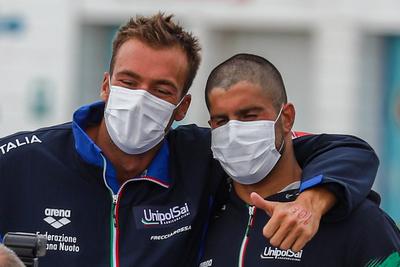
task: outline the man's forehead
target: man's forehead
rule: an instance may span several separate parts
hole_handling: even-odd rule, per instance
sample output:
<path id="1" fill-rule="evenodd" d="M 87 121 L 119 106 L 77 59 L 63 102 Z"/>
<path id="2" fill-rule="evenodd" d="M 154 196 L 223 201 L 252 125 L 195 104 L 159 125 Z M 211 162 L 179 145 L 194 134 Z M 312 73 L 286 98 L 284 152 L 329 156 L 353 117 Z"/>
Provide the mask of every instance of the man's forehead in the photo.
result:
<path id="1" fill-rule="evenodd" d="M 175 62 L 176 61 L 184 61 L 185 65 L 189 64 L 188 63 L 186 54 L 184 50 L 177 45 L 167 46 L 155 46 L 136 38 L 131 38 L 122 43 L 118 50 L 116 54 L 116 60 L 130 60 L 125 56 L 146 57 L 153 56 L 157 57 L 162 56 L 163 58 L 167 58 L 171 61 Z M 179 63 L 182 64 L 182 62 Z"/>
<path id="2" fill-rule="evenodd" d="M 223 89 L 228 90 L 239 87 L 253 88 L 260 89 L 261 91 L 262 87 L 260 84 L 247 79 L 243 79 L 241 80 L 232 81 L 228 84 L 224 84 L 226 85 L 219 87 L 221 88 L 225 88 Z"/>
<path id="3" fill-rule="evenodd" d="M 143 78 L 150 78 L 155 80 L 172 81 L 181 85 L 176 87 L 182 90 L 187 74 L 189 65 L 188 64 L 186 55 L 182 49 L 178 47 L 156 48 L 152 47 L 137 39 L 130 39 L 121 45 L 116 55 L 113 73 L 126 72 L 128 70 Z"/>
<path id="4" fill-rule="evenodd" d="M 260 109 L 268 110 L 273 108 L 273 103 L 271 98 L 260 86 L 247 82 L 240 82 L 228 88 L 217 87 L 212 90 L 209 95 L 210 109 L 213 112 L 231 111 L 244 112 L 252 110 L 262 110 Z"/>
<path id="5" fill-rule="evenodd" d="M 236 97 L 240 99 L 245 99 L 257 97 L 257 98 L 261 98 L 270 103 L 272 99 L 268 91 L 263 88 L 258 84 L 247 80 L 243 80 L 235 83 L 227 87 L 217 86 L 212 89 L 209 94 L 213 98 L 217 99 L 222 96 L 227 97 Z"/>

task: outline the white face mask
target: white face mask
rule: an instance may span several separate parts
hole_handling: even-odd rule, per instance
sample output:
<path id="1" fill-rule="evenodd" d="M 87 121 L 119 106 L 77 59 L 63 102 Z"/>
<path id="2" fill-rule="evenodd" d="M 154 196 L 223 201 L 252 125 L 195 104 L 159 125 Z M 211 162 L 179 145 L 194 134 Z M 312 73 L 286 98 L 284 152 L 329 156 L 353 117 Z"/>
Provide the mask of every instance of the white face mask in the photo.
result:
<path id="1" fill-rule="evenodd" d="M 211 147 L 214 158 L 218 160 L 225 171 L 232 179 L 241 184 L 254 184 L 259 182 L 269 174 L 278 161 L 281 155 L 277 150 L 275 146 L 275 124 L 282 111 L 282 107 L 275 121 L 263 120 L 241 122 L 243 121 L 230 120 L 227 124 L 212 130 L 212 142 Z M 284 142 L 283 141 L 279 151 L 282 150 Z"/>
<path id="2" fill-rule="evenodd" d="M 105 123 L 109 134 L 114 144 L 124 152 L 128 154 L 140 154 L 148 151 L 162 141 L 165 135 L 165 130 L 172 116 L 174 110 L 176 106 L 155 96 L 144 90 L 138 89 L 130 89 L 118 86 L 112 86 L 110 82 L 110 93 L 105 111 Z"/>

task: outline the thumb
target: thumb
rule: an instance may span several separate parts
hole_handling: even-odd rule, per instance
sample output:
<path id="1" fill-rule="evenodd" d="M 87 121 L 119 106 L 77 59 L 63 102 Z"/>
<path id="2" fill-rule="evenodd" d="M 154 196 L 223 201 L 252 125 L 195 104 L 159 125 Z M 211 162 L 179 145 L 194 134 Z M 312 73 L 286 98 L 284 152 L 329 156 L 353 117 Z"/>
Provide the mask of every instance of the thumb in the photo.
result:
<path id="1" fill-rule="evenodd" d="M 273 214 L 274 210 L 277 205 L 277 203 L 263 199 L 260 195 L 254 192 L 253 191 L 250 195 L 251 200 L 254 206 L 258 208 L 263 210 L 270 216 Z"/>

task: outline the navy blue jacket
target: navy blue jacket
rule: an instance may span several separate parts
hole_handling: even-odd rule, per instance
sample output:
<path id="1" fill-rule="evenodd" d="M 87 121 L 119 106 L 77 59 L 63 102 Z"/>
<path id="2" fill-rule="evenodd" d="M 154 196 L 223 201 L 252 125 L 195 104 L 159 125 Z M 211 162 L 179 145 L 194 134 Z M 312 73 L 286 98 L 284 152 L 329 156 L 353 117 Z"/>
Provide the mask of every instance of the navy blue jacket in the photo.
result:
<path id="1" fill-rule="evenodd" d="M 269 266 L 273 267 L 290 266 L 358 267 L 365 266 L 373 267 L 382 266 L 400 266 L 400 232 L 391 218 L 378 207 L 377 203 L 367 199 L 355 208 L 351 214 L 341 221 L 335 222 L 322 221 L 317 233 L 302 250 L 296 253 L 290 250 L 282 250 L 271 245 L 261 234 L 266 221 L 270 218 L 264 211 L 248 205 L 239 198 L 232 189 L 228 203 L 211 222 L 207 238 L 205 253 L 199 267 L 218 267 L 233 266 L 246 267 Z M 267 198 L 267 200 L 284 202 L 293 201 L 296 197 L 298 190 L 289 190 L 274 195 Z"/>
<path id="2" fill-rule="evenodd" d="M 200 243 L 204 236 L 211 209 L 224 200 L 225 177 L 218 164 L 212 158 L 210 147 L 210 130 L 192 125 L 181 127 L 169 132 L 157 154 L 146 171 L 123 185 L 118 184 L 115 169 L 99 148 L 86 134 L 84 129 L 101 121 L 105 103 L 99 102 L 81 108 L 75 112 L 73 122 L 29 132 L 22 132 L 0 139 L 0 235 L 13 231 L 31 232 L 45 234 L 48 240 L 47 255 L 40 261 L 40 266 L 158 266 L 194 266 L 198 259 Z M 306 164 L 305 171 L 312 177 L 327 169 L 319 179 L 307 180 L 309 186 L 324 182 L 334 192 L 344 205 L 340 209 L 344 215 L 368 194 L 376 173 L 378 161 L 372 149 L 364 142 L 352 137 L 324 135 L 322 139 L 317 136 L 304 137 L 294 142 L 299 144 L 298 156 L 301 163 Z M 350 149 L 352 153 L 343 153 L 342 159 L 350 162 L 343 168 L 333 168 L 338 158 L 332 157 Z M 347 168 L 366 163 L 370 164 L 354 176 Z"/>

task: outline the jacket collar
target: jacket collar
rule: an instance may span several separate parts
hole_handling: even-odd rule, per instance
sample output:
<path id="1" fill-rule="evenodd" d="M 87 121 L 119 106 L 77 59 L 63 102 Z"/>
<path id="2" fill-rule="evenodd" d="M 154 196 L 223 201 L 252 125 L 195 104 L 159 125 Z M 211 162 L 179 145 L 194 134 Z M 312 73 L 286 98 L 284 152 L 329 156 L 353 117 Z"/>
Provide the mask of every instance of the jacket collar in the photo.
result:
<path id="1" fill-rule="evenodd" d="M 102 100 L 88 105 L 83 106 L 76 111 L 73 115 L 72 129 L 75 142 L 75 149 L 86 163 L 100 167 L 103 167 L 103 155 L 106 159 L 106 177 L 107 183 L 115 194 L 116 194 L 121 186 L 117 180 L 115 167 L 112 164 L 103 154 L 101 148 L 96 145 L 85 132 L 86 128 L 92 125 L 96 125 L 100 123 L 103 117 L 105 104 Z M 165 138 L 161 148 L 148 167 L 140 176 L 130 178 L 133 180 L 140 181 L 148 181 L 153 182 L 163 187 L 167 188 L 171 185 L 171 180 L 169 174 L 169 149 L 167 140 Z"/>

